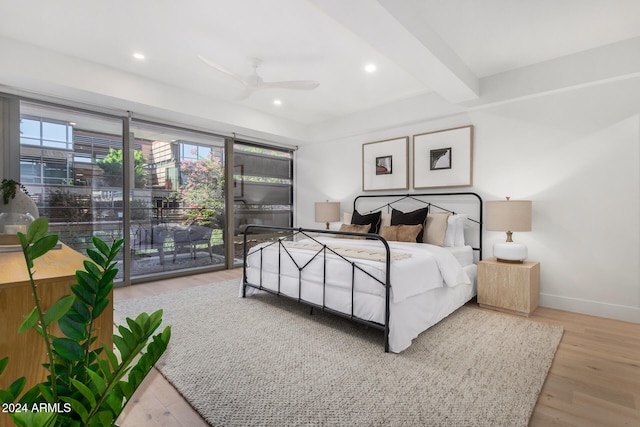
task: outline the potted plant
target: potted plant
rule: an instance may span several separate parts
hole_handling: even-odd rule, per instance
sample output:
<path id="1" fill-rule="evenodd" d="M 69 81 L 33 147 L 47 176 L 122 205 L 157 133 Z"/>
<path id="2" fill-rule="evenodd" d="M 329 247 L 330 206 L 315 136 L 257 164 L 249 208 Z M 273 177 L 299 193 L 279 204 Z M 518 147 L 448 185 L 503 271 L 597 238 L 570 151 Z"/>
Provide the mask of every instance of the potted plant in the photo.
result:
<path id="1" fill-rule="evenodd" d="M 3 179 L 0 185 L 0 191 L 2 194 L 3 204 L 8 204 L 10 200 L 16 198 L 16 193 L 19 189 L 28 195 L 28 192 L 24 186 L 18 182 L 12 179 Z"/>
<path id="2" fill-rule="evenodd" d="M 48 223 L 45 218 L 33 220 L 26 233 L 17 234 L 21 246 L 30 280 L 34 306 L 19 328 L 20 333 L 33 328 L 44 340 L 48 362 L 43 365 L 49 373 L 46 380 L 22 394 L 27 380 L 23 377 L 12 382 L 6 390 L 0 390 L 0 400 L 10 411 L 10 416 L 18 426 L 112 426 L 135 391 L 165 350 L 170 339 L 171 331 L 169 327 L 152 337 L 162 322 L 162 309 L 150 314 L 142 313 L 134 319 L 126 318 L 127 325 L 120 325 L 113 339 L 115 349 L 103 344 L 97 348 L 94 344 L 97 338 L 94 326 L 96 319 L 103 313 L 109 302 L 108 297 L 113 287 L 113 280 L 118 271 L 114 261 L 124 240 L 118 240 L 110 247 L 100 239 L 93 237 L 94 248 L 86 251 L 90 259 L 83 262 L 84 269 L 76 272 L 77 284 L 71 285 L 72 294 L 63 297 L 45 311 L 41 306 L 37 288 L 33 278 L 34 260 L 50 251 L 58 242 L 58 235 L 47 235 Z M 56 322 L 63 336 L 54 336 L 51 328 Z M 0 376 L 9 362 L 6 357 L 0 360 Z"/>
<path id="3" fill-rule="evenodd" d="M 35 203 L 31 198 L 23 185 L 12 179 L 3 179 L 0 185 L 0 190 L 2 201 L 0 205 L 0 233 L 14 235 L 19 231 L 26 232 L 27 227 L 33 220 L 39 216 L 37 207 Z"/>

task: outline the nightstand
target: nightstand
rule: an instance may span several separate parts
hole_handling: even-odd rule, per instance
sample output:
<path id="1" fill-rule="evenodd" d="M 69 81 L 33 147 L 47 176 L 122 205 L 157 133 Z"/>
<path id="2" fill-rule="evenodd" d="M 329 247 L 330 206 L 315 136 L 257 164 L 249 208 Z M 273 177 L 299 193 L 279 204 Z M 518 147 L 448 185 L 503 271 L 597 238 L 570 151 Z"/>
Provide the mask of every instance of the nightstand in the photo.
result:
<path id="1" fill-rule="evenodd" d="M 494 258 L 480 261 L 477 265 L 478 269 L 478 295 L 477 299 L 480 306 L 483 307 L 527 316 L 535 310 L 539 302 L 539 291 L 540 263 L 528 261 L 521 263 L 511 263 L 499 262 Z"/>

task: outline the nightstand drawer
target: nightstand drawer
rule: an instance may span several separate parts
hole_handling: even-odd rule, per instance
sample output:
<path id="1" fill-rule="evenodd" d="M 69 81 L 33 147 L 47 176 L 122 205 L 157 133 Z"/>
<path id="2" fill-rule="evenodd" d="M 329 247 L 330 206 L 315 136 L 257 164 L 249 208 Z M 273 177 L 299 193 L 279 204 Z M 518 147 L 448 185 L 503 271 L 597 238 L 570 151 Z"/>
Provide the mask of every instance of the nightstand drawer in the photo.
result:
<path id="1" fill-rule="evenodd" d="M 478 303 L 484 307 L 525 315 L 529 315 L 539 304 L 539 288 L 540 266 L 539 262 L 509 263 L 499 262 L 493 258 L 491 259 L 483 260 L 478 263 Z"/>

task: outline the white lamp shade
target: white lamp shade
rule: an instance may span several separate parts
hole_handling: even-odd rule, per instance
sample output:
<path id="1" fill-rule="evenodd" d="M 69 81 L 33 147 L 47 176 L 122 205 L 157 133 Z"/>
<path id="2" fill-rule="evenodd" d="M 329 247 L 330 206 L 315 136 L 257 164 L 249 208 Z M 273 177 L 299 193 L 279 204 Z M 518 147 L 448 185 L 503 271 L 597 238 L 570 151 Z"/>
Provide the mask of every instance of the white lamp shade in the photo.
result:
<path id="1" fill-rule="evenodd" d="M 326 223 L 331 222 L 335 222 L 340 220 L 340 202 L 330 202 L 319 202 L 315 203 L 315 222 L 322 222 Z"/>

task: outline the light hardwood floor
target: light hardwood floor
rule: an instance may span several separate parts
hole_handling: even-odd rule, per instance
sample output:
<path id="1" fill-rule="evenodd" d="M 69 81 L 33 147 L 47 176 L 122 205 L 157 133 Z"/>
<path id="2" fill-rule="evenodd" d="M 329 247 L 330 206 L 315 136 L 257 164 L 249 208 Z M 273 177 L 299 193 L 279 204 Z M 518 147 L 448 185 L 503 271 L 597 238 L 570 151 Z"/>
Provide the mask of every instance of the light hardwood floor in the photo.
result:
<path id="1" fill-rule="evenodd" d="M 530 426 L 540 427 L 555 426 L 640 426 L 640 324 L 636 324 L 544 308 L 539 308 L 530 316 L 531 320 L 564 326 L 564 334 L 530 421 Z M 205 422 L 167 381 L 154 369 L 145 380 L 117 422 L 121 427 L 146 426 L 208 426 Z M 236 269 L 141 284 L 115 290 L 115 301 L 165 292 L 240 278 L 242 269 Z M 468 305 L 478 307 L 474 302 Z"/>

